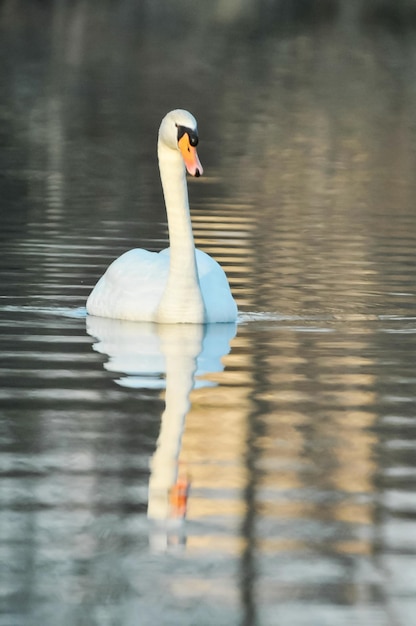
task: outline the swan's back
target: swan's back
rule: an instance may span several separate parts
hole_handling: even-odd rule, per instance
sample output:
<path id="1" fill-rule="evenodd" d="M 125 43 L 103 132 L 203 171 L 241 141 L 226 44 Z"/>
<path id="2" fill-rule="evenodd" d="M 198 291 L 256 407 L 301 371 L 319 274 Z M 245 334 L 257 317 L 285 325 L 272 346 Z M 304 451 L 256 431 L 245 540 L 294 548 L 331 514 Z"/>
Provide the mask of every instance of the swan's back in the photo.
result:
<path id="1" fill-rule="evenodd" d="M 151 252 L 144 249 L 132 249 L 115 260 L 96 284 L 87 301 L 86 309 L 90 315 L 135 321 L 154 321 L 159 303 L 166 285 L 169 268 L 169 257 L 160 253 Z"/>

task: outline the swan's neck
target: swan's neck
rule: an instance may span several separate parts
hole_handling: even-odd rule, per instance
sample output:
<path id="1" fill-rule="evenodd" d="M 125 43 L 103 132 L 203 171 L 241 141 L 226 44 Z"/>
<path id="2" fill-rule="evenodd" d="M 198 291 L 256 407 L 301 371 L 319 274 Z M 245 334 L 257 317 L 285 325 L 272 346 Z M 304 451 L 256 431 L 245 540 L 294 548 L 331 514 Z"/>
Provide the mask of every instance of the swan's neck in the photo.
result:
<path id="1" fill-rule="evenodd" d="M 158 308 L 157 316 L 158 322 L 179 322 L 200 323 L 204 322 L 205 312 L 199 284 L 195 255 L 195 250 L 189 206 L 185 169 L 183 161 L 179 152 L 166 147 L 163 143 L 159 142 L 158 147 L 159 166 L 166 207 L 170 242 L 170 265 L 167 285 Z"/>

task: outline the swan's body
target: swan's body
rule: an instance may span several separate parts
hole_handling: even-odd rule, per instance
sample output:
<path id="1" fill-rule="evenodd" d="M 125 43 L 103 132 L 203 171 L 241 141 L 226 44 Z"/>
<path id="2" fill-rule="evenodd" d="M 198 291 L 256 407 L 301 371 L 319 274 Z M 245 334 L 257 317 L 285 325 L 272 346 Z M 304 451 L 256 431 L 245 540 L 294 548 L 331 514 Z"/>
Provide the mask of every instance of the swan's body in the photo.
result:
<path id="1" fill-rule="evenodd" d="M 159 131 L 158 148 L 159 165 L 167 212 L 170 244 L 170 248 L 157 253 L 141 249 L 130 250 L 114 261 L 93 289 L 87 301 L 87 312 L 92 315 L 135 321 L 146 321 L 166 323 L 195 323 L 234 322 L 237 316 L 237 308 L 231 293 L 225 273 L 216 261 L 202 251 L 195 249 L 189 209 L 185 167 L 191 175 L 198 176 L 203 172 L 195 148 L 198 141 L 196 119 L 185 110 L 176 110 L 167 114 L 162 121 Z"/>

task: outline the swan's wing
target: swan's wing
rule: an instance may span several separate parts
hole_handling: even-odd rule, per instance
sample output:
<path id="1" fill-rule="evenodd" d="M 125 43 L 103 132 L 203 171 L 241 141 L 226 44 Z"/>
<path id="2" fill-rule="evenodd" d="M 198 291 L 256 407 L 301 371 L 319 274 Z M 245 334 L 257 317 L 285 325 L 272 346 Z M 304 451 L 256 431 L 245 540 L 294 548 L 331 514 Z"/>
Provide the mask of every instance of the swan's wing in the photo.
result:
<path id="1" fill-rule="evenodd" d="M 115 260 L 100 279 L 94 288 L 87 301 L 87 312 L 92 315 L 136 321 L 152 321 L 155 317 L 155 313 L 166 284 L 169 264 L 168 256 L 141 249 L 134 249 L 127 252 Z"/>
<path id="2" fill-rule="evenodd" d="M 237 317 L 237 306 L 232 296 L 226 275 L 220 265 L 211 257 L 200 250 L 196 250 L 196 256 L 200 286 L 206 311 L 208 323 L 227 322 L 234 322 Z"/>

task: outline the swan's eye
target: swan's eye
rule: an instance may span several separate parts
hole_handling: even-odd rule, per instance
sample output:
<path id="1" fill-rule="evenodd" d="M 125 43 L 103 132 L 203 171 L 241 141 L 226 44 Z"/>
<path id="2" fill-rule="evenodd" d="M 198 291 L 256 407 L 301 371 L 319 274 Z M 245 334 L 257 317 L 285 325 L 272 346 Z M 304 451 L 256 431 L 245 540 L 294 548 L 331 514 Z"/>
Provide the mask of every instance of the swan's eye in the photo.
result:
<path id="1" fill-rule="evenodd" d="M 196 132 L 190 130 L 188 133 L 189 138 L 191 146 L 196 147 L 198 144 L 198 136 L 196 133 Z"/>

